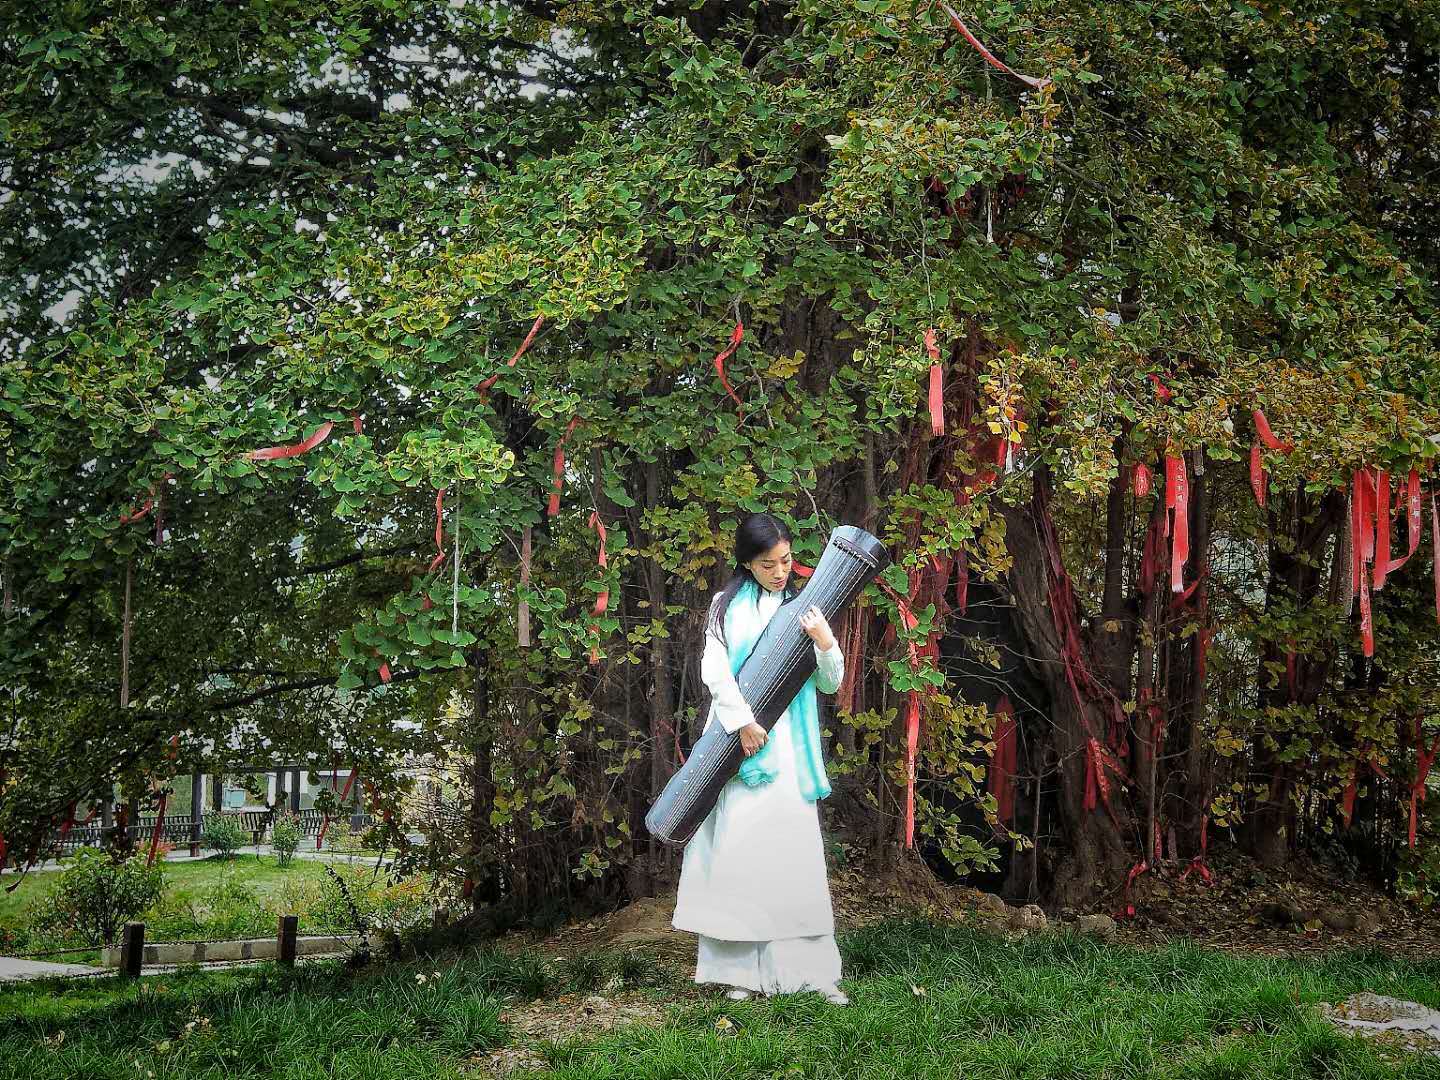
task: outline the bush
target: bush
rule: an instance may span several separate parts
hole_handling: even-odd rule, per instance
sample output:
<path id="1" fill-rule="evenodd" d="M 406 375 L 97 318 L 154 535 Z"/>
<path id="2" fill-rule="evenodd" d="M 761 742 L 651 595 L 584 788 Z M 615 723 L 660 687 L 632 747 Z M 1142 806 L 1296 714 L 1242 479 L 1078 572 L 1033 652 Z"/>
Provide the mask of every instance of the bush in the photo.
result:
<path id="1" fill-rule="evenodd" d="M 240 848 L 246 845 L 250 839 L 249 831 L 232 815 L 213 814 L 206 816 L 202 838 L 202 844 L 226 858 L 231 857 Z"/>
<path id="2" fill-rule="evenodd" d="M 114 943 L 124 923 L 158 902 L 164 889 L 164 875 L 161 864 L 146 866 L 146 855 L 138 853 L 122 861 L 117 861 L 98 849 L 82 847 L 68 863 L 35 922 L 42 929 L 73 933 L 95 946 Z"/>
<path id="3" fill-rule="evenodd" d="M 271 842 L 278 864 L 283 867 L 290 865 L 303 837 L 303 831 L 298 817 L 292 813 L 285 812 L 277 816 L 272 827 Z"/>

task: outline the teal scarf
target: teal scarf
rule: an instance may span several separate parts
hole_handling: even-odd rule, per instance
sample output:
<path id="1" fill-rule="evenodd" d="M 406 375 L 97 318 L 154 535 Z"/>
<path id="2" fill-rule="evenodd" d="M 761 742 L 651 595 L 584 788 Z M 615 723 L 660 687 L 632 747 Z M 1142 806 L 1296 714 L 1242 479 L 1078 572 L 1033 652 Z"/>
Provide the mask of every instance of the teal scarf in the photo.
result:
<path id="1" fill-rule="evenodd" d="M 800 768 L 800 787 L 803 797 L 811 803 L 829 796 L 831 789 L 823 763 L 816 690 L 813 673 L 789 704 L 787 712 L 796 760 Z M 733 598 L 725 614 L 725 634 L 731 672 L 737 676 L 764 628 L 759 617 L 759 586 L 753 579 L 744 583 Z M 747 786 L 756 787 L 772 782 L 778 776 L 773 739 L 768 739 L 758 752 L 745 758 L 739 770 L 739 777 Z M 736 619 L 746 607 L 752 618 Z"/>

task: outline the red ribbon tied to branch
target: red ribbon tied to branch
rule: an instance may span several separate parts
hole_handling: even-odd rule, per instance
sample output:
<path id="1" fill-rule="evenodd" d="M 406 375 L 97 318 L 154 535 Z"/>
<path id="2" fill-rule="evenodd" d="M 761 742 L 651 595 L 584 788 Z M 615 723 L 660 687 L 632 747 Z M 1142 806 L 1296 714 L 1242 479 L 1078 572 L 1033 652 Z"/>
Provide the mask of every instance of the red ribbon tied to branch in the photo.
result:
<path id="1" fill-rule="evenodd" d="M 932 424 L 932 435 L 943 436 L 945 432 L 942 361 L 937 346 L 935 329 L 931 328 L 925 331 L 924 344 L 931 361 L 929 372 L 928 405 Z"/>
<path id="2" fill-rule="evenodd" d="M 905 831 L 907 849 L 913 849 L 914 842 L 916 761 L 917 757 L 920 713 L 920 697 L 918 691 L 912 689 L 908 693 L 906 725 L 906 775 L 907 779 Z M 896 605 L 902 622 L 907 631 L 913 631 L 918 625 L 919 621 L 910 608 L 908 601 L 887 584 L 882 581 L 877 583 Z M 920 665 L 919 651 L 913 639 L 907 639 L 906 643 L 909 662 L 912 672 L 918 672 Z"/>
<path id="3" fill-rule="evenodd" d="M 1408 843 L 1413 850 L 1417 842 L 1418 803 L 1426 797 L 1426 784 L 1429 772 L 1440 753 L 1440 734 L 1427 752 L 1422 741 L 1423 732 L 1419 718 L 1413 721 L 1417 757 L 1415 778 L 1411 786 L 1411 798 L 1408 828 Z"/>
<path id="4" fill-rule="evenodd" d="M 1002 695 L 994 710 L 997 717 L 994 738 L 994 749 L 988 781 L 988 790 L 995 797 L 997 822 L 1008 826 L 1013 815 L 1014 801 L 1014 780 L 1017 767 L 1017 729 L 1013 707 L 1007 695 Z"/>
<path id="5" fill-rule="evenodd" d="M 437 491 L 435 502 L 435 521 L 434 538 L 437 550 L 437 554 L 433 557 L 427 569 L 427 573 L 432 573 L 442 564 L 446 557 L 443 541 L 443 499 L 447 489 L 443 488 Z"/>
<path id="6" fill-rule="evenodd" d="M 607 532 L 598 511 L 593 511 L 589 520 L 589 527 L 595 530 L 599 538 L 599 546 L 597 561 L 599 568 L 603 571 L 608 565 L 606 548 Z M 609 592 L 607 588 L 599 593 L 592 610 L 592 618 L 598 620 L 608 609 Z M 592 646 L 589 659 L 592 665 L 599 662 L 598 644 Z M 598 621 L 592 623 L 591 628 L 598 636 L 599 626 Z"/>
<path id="7" fill-rule="evenodd" d="M 1041 90 L 1053 82 L 1048 78 L 1037 78 L 1021 74 L 1001 61 L 979 41 L 957 14 L 944 0 L 938 0 L 938 5 L 944 12 L 951 23 L 983 58 L 995 68 L 1023 82 L 1036 90 Z"/>
<path id="8" fill-rule="evenodd" d="M 727 346 L 715 356 L 713 363 L 718 376 L 726 392 L 735 403 L 742 419 L 744 415 L 743 405 L 728 381 L 724 366 L 726 361 L 734 354 L 739 345 L 743 341 L 744 331 L 743 322 L 738 319 Z"/>
<path id="9" fill-rule="evenodd" d="M 1408 476 L 1406 497 L 1408 550 L 1405 555 L 1388 562 L 1386 569 L 1387 575 L 1392 575 L 1406 564 L 1418 549 L 1421 537 L 1422 525 L 1422 497 L 1418 470 L 1411 469 Z"/>
<path id="10" fill-rule="evenodd" d="M 154 507 L 157 496 L 157 489 L 174 478 L 174 473 L 167 472 L 162 475 L 160 480 L 149 488 L 146 499 L 137 507 L 128 513 L 122 513 L 119 517 L 120 524 L 127 525 L 143 519 Z"/>
<path id="11" fill-rule="evenodd" d="M 530 347 L 544 322 L 544 314 L 537 316 L 530 330 L 519 347 L 506 363 L 506 368 L 513 368 L 519 360 Z M 488 391 L 499 378 L 503 372 L 498 372 L 476 385 L 475 389 L 483 402 Z"/>
<path id="12" fill-rule="evenodd" d="M 553 463 L 553 471 L 552 488 L 546 515 L 552 517 L 559 513 L 560 505 L 560 499 L 563 486 L 563 475 L 565 464 L 565 445 L 570 435 L 579 421 L 579 416 L 571 418 L 555 449 Z"/>
<path id="13" fill-rule="evenodd" d="M 349 795 L 352 785 L 358 774 L 358 770 L 353 767 L 336 804 L 336 809 L 343 807 Z M 319 850 L 330 822 L 328 811 L 323 819 L 321 828 L 317 834 L 316 849 Z M 334 774 L 332 770 L 332 791 L 334 786 Z"/>
<path id="14" fill-rule="evenodd" d="M 1183 456 L 1174 455 L 1166 457 L 1166 508 L 1173 512 L 1171 572 L 1171 587 L 1173 592 L 1180 593 L 1184 591 L 1184 566 L 1189 557 L 1188 478 Z"/>
<path id="15" fill-rule="evenodd" d="M 1260 440 L 1266 448 L 1288 454 L 1294 450 L 1294 445 L 1283 441 L 1275 436 L 1265 415 L 1261 409 L 1257 408 L 1252 411 L 1252 417 Z"/>
<path id="16" fill-rule="evenodd" d="M 1258 505 L 1263 508 L 1266 506 L 1267 485 L 1267 477 L 1263 467 L 1261 444 L 1257 443 L 1252 445 L 1250 456 L 1250 482 Z"/>
<path id="17" fill-rule="evenodd" d="M 325 441 L 330 435 L 334 426 L 333 422 L 327 421 L 319 426 L 305 439 L 298 443 L 287 445 L 273 446 L 247 452 L 243 456 L 246 460 L 259 461 L 293 458 L 307 453 Z"/>
<path id="18" fill-rule="evenodd" d="M 1131 480 L 1133 494 L 1138 498 L 1144 498 L 1150 493 L 1152 481 L 1152 475 L 1148 465 L 1143 462 L 1137 462 L 1133 467 Z"/>

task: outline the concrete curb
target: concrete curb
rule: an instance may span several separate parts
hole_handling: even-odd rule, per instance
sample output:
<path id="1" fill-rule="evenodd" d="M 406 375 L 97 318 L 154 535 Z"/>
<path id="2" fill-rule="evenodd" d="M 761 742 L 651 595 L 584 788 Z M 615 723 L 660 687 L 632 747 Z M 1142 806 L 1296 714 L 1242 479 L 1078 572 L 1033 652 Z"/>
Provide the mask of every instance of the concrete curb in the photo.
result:
<path id="1" fill-rule="evenodd" d="M 274 959 L 278 951 L 277 937 L 194 943 L 146 944 L 142 961 L 145 965 L 203 963 L 222 961 Z M 296 937 L 297 956 L 342 953 L 356 943 L 356 938 L 329 935 Z M 121 948 L 117 945 L 105 947 L 101 952 L 101 966 L 109 968 L 120 967 Z"/>

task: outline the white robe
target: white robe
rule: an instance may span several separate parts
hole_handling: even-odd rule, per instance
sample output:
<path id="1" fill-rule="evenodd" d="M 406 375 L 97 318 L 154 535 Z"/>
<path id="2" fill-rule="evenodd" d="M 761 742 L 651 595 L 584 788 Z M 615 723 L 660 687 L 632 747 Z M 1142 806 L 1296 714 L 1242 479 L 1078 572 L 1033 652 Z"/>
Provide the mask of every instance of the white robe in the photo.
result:
<path id="1" fill-rule="evenodd" d="M 773 782 L 752 789 L 735 777 L 723 787 L 716 805 L 685 848 L 673 926 L 700 935 L 695 982 L 718 982 L 766 993 L 831 988 L 840 977 L 840 958 L 834 942 L 834 921 L 816 803 L 806 802 L 800 791 L 788 714 L 783 716 L 768 735 L 779 774 Z M 755 719 L 731 672 L 725 644 L 708 632 L 701 674 L 714 699 L 707 724 L 717 723 L 734 733 Z M 832 694 L 843 680 L 844 658 L 838 643 L 829 650 L 816 649 L 816 688 Z M 780 606 L 781 593 L 762 591 L 758 602 L 761 629 Z"/>

